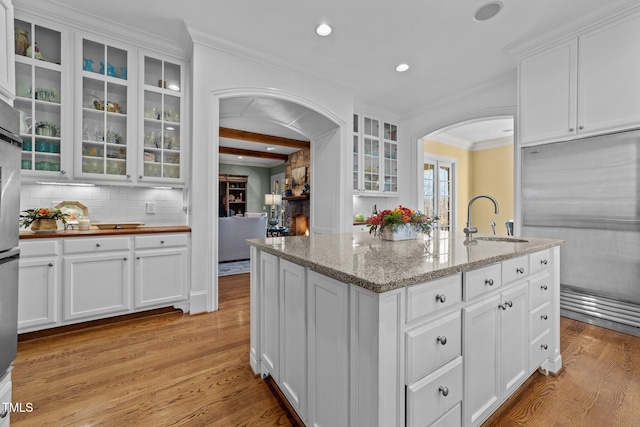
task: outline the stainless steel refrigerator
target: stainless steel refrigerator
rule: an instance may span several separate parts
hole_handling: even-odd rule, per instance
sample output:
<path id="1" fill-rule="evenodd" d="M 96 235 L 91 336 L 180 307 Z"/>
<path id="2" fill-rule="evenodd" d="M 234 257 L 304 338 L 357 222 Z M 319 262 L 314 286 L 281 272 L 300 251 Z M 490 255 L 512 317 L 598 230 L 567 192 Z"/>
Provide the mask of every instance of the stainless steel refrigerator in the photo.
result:
<path id="1" fill-rule="evenodd" d="M 16 135 L 19 131 L 19 113 L 9 105 L 0 100 L 0 379 L 5 376 L 16 356 L 17 348 L 18 273 L 19 252 L 18 243 L 20 191 L 20 160 L 22 144 L 20 138 Z"/>
<path id="2" fill-rule="evenodd" d="M 640 130 L 619 133 L 522 149 L 522 232 L 523 236 L 559 238 L 565 241 L 561 249 L 561 315 L 635 335 L 640 337 Z"/>

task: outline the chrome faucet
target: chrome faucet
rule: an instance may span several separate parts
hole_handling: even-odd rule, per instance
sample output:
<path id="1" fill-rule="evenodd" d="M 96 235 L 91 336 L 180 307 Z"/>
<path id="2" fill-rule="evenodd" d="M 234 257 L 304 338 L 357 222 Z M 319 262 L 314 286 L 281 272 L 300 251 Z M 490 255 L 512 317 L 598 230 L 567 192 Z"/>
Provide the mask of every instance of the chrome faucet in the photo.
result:
<path id="1" fill-rule="evenodd" d="M 477 228 L 472 226 L 471 221 L 472 213 L 471 209 L 474 201 L 480 198 L 486 198 L 492 201 L 495 207 L 495 213 L 498 214 L 499 210 L 498 203 L 494 197 L 487 195 L 479 195 L 474 197 L 469 201 L 468 208 L 468 220 L 465 227 L 463 231 L 467 237 L 467 239 L 471 239 L 473 233 L 477 233 Z"/>

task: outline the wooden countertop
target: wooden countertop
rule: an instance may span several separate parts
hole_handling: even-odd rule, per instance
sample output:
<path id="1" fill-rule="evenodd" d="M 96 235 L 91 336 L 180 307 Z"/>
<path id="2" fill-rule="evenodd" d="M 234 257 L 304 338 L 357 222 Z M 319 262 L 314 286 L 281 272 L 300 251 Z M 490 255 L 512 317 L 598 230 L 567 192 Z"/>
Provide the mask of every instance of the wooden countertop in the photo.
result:
<path id="1" fill-rule="evenodd" d="M 179 226 L 144 226 L 136 228 L 124 229 L 107 229 L 101 230 L 93 225 L 89 231 L 83 231 L 68 229 L 66 230 L 60 229 L 53 233 L 35 233 L 30 230 L 20 230 L 19 236 L 20 240 L 27 239 L 68 238 L 75 237 L 83 237 L 121 235 L 164 233 L 191 232 L 191 228 L 187 226 L 181 225 Z"/>

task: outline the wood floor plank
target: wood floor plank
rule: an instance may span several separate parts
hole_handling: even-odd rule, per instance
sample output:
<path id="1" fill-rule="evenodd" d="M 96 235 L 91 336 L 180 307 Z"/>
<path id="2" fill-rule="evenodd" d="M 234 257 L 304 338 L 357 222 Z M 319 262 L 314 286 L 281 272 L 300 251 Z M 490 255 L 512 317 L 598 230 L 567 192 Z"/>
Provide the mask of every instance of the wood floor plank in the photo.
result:
<path id="1" fill-rule="evenodd" d="M 264 380 L 254 376 L 249 365 L 249 274 L 220 277 L 220 311 L 192 316 L 173 312 L 49 336 L 39 336 L 20 342 L 13 375 L 13 402 L 33 403 L 33 413 L 12 413 L 12 427 L 119 426 L 163 427 L 168 426 L 298 426 L 298 422 Z M 540 427 L 559 426 L 602 427 L 627 427 L 640 425 L 640 339 L 562 317 L 560 328 L 564 369 L 558 377 L 535 374 L 483 425 Z"/>

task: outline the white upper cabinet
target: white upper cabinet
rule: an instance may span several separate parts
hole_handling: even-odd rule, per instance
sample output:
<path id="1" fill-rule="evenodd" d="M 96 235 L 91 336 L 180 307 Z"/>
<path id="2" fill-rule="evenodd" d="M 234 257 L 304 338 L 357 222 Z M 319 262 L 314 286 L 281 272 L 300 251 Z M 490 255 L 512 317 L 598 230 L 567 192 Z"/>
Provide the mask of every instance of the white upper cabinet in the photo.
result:
<path id="1" fill-rule="evenodd" d="M 640 127 L 640 11 L 584 31 L 578 36 L 536 51 L 519 60 L 519 141 L 523 145 L 566 140 Z"/>
<path id="2" fill-rule="evenodd" d="M 13 8 L 11 0 L 0 0 L 0 21 L 4 30 L 0 30 L 0 99 L 4 99 L 8 101 L 12 100 L 15 95 L 14 90 L 14 60 L 13 56 L 14 48 L 14 37 L 11 36 L 14 33 Z"/>
<path id="3" fill-rule="evenodd" d="M 354 193 L 361 194 L 386 195 L 397 195 L 398 189 L 398 133 L 397 125 L 386 122 L 360 114 L 353 114 L 353 187 Z"/>

